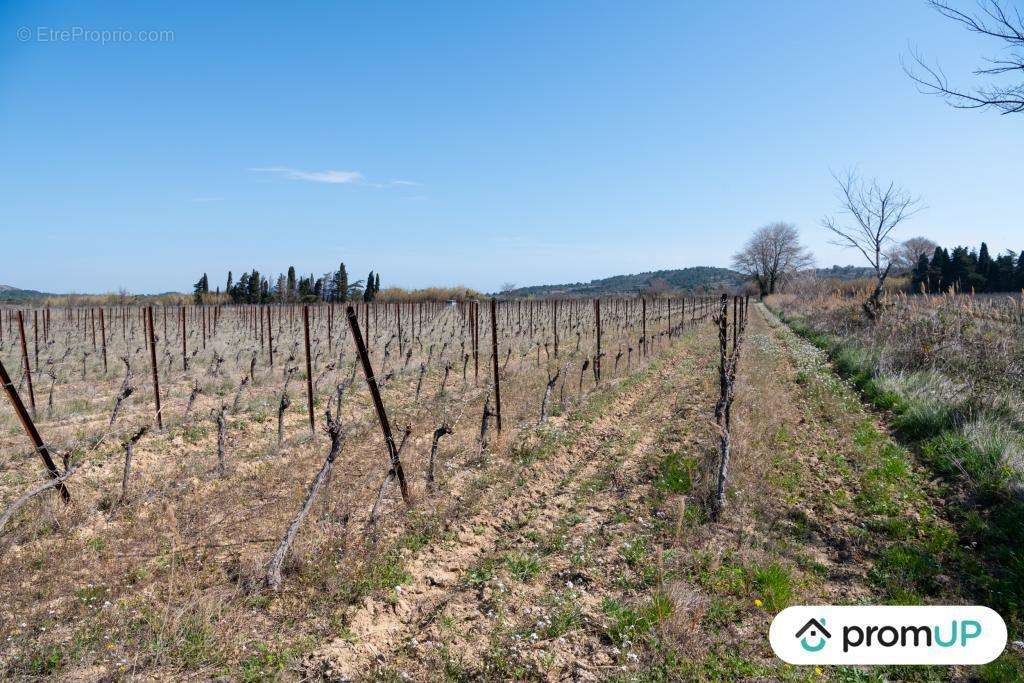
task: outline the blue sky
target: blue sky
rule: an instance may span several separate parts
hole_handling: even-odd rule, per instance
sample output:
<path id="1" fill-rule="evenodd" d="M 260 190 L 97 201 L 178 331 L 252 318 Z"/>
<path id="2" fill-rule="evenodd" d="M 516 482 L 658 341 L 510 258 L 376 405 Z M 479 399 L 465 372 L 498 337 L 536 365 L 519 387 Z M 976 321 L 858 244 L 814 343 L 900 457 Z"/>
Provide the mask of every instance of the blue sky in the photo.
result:
<path id="1" fill-rule="evenodd" d="M 318 274 L 345 262 L 358 277 L 371 268 L 382 271 L 382 285 L 462 284 L 492 291 L 505 281 L 529 285 L 692 265 L 724 265 L 753 228 L 774 220 L 794 221 L 822 265 L 856 262 L 855 255 L 830 245 L 818 221 L 837 207 L 829 170 L 856 165 L 866 174 L 897 180 L 929 205 L 901 235 L 924 234 L 943 243 L 988 241 L 992 250 L 1024 249 L 1020 166 L 1024 118 L 955 110 L 914 90 L 898 61 L 913 44 L 963 82 L 995 47 L 944 20 L 918 0 L 848 2 L 524 2 L 510 3 L 8 2 L 0 4 L 0 232 L 5 256 L 0 283 L 48 291 L 185 290 L 205 270 L 219 284 L 227 269 L 278 273 L 291 264 Z M 157 42 L 61 40 L 50 29 L 172 31 Z"/>

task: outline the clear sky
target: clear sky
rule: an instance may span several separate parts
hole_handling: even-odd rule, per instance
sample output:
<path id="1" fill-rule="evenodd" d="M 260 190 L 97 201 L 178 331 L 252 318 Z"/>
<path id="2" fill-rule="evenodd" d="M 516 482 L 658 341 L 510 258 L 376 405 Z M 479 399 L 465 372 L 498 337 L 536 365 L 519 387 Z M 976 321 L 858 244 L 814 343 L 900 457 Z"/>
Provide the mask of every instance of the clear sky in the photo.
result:
<path id="1" fill-rule="evenodd" d="M 753 228 L 776 219 L 795 222 L 822 265 L 856 262 L 854 254 L 829 245 L 819 220 L 836 206 L 829 169 L 858 168 L 921 194 L 929 208 L 903 230 L 949 244 L 987 239 L 992 250 L 1024 249 L 1023 116 L 951 110 L 939 99 L 919 94 L 900 68 L 900 58 L 914 45 L 963 82 L 997 47 L 944 20 L 919 0 L 740 2 L 167 2 L 3 1 L 0 13 L 0 283 L 46 291 L 185 290 L 206 270 L 214 287 L 231 270 L 327 272 L 343 259 L 357 278 L 371 268 L 382 271 L 382 285 L 462 284 L 492 291 L 505 282 L 548 283 L 691 265 L 724 265 Z M 103 37 L 85 31 L 129 31 L 133 40 Z M 137 31 L 173 32 L 143 43 Z M 84 33 L 62 40 L 59 29 Z"/>

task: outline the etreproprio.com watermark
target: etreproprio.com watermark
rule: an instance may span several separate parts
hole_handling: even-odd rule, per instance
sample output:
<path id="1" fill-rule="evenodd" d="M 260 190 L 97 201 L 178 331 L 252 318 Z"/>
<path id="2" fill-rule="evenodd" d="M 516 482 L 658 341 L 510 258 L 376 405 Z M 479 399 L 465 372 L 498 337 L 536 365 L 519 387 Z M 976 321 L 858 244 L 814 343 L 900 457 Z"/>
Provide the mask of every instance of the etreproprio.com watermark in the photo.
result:
<path id="1" fill-rule="evenodd" d="M 166 43 L 175 41 L 174 30 L 160 29 L 149 30 L 111 29 L 95 29 L 81 26 L 63 27 L 35 26 L 36 27 L 22 26 L 17 29 L 16 35 L 19 42 L 52 43 L 93 43 L 102 45 L 120 43 Z"/>

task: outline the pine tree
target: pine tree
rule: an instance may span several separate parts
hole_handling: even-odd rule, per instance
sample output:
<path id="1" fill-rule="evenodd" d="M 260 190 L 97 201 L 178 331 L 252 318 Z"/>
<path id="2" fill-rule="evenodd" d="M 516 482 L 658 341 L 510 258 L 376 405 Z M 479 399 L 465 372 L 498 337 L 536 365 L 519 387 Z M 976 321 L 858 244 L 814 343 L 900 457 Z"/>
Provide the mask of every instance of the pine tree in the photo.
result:
<path id="1" fill-rule="evenodd" d="M 1024 290 L 1024 250 L 1022 250 L 1019 255 L 1015 271 L 1015 289 L 1019 289 Z"/>
<path id="2" fill-rule="evenodd" d="M 956 246 L 951 255 L 951 281 L 955 283 L 958 291 L 967 293 L 980 290 L 985 280 L 977 273 L 977 256 L 963 246 Z"/>
<path id="3" fill-rule="evenodd" d="M 207 275 L 205 273 L 194 285 L 194 302 L 197 304 L 202 304 L 204 295 L 209 292 Z"/>
<path id="4" fill-rule="evenodd" d="M 914 293 L 926 292 L 930 291 L 930 282 L 929 278 L 930 266 L 928 256 L 922 253 L 919 258 L 918 262 L 912 272 L 911 288 Z"/>

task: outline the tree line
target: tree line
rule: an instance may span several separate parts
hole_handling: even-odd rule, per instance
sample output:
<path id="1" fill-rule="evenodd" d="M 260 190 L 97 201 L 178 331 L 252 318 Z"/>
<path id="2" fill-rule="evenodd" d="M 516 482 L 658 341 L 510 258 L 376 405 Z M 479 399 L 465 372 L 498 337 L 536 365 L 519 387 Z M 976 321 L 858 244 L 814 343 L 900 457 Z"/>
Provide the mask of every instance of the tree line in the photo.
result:
<path id="1" fill-rule="evenodd" d="M 365 280 L 350 281 L 346 267 L 342 261 L 336 271 L 326 273 L 319 277 L 312 274 L 306 276 L 297 274 L 294 266 L 289 267 L 287 274 L 280 274 L 275 278 L 269 278 L 255 269 L 250 272 L 243 272 L 236 281 L 231 270 L 227 274 L 224 293 L 232 303 L 270 303 L 319 302 L 373 301 L 380 290 L 380 274 L 371 270 Z M 220 300 L 221 290 L 218 285 L 211 294 L 208 277 L 206 273 L 193 285 L 193 298 L 196 303 L 202 303 L 213 294 Z"/>
<path id="2" fill-rule="evenodd" d="M 1016 291 L 1024 288 L 1024 250 L 1018 255 L 1009 250 L 993 258 L 986 243 L 982 242 L 978 251 L 962 246 L 953 247 L 952 251 L 936 246 L 930 257 L 926 254 L 921 254 L 911 272 L 911 289 L 916 292 L 938 293 L 949 291 L 1000 292 Z"/>

